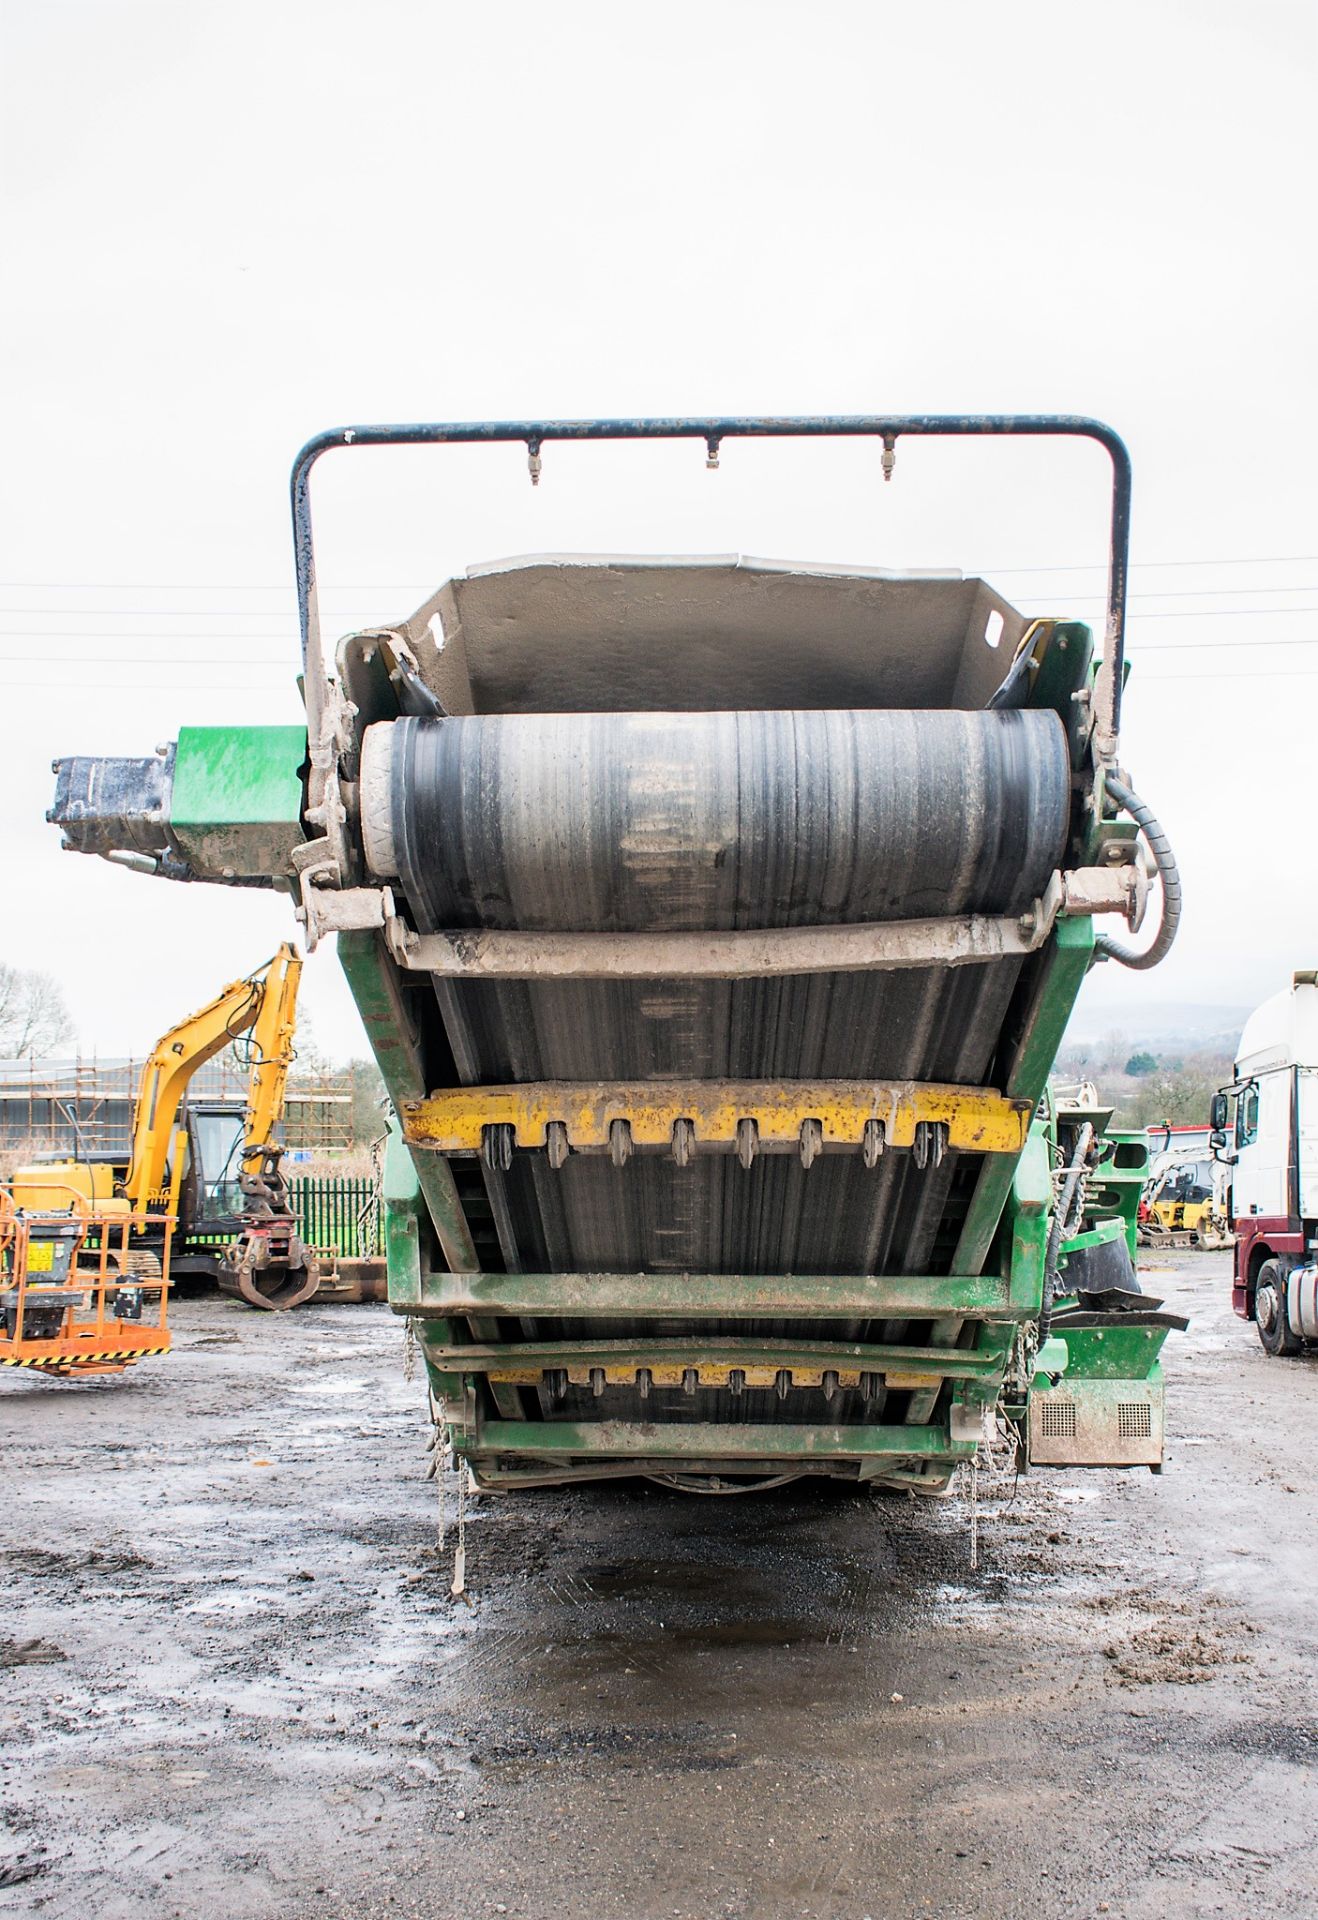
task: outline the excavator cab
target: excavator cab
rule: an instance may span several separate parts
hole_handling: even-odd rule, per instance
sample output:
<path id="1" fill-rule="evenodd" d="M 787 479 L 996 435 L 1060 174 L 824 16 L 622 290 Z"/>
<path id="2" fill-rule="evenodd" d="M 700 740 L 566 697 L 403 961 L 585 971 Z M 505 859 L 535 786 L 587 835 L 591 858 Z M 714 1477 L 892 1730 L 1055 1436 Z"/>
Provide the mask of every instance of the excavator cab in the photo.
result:
<path id="1" fill-rule="evenodd" d="M 238 1232 L 242 1225 L 243 1199 L 241 1180 L 245 1116 L 243 1104 L 234 1102 L 190 1103 L 187 1115 L 187 1161 L 184 1174 L 185 1216 L 202 1233 Z"/>

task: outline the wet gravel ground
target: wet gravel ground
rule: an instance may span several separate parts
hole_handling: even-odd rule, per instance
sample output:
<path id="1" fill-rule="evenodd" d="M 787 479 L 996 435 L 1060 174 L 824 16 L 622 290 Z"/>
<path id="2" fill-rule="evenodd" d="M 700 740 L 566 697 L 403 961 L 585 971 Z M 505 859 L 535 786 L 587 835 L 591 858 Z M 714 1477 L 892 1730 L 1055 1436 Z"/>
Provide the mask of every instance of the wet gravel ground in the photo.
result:
<path id="1" fill-rule="evenodd" d="M 383 1307 L 330 1307 L 259 1317 L 219 1298 L 177 1304 L 175 1354 L 120 1378 L 63 1386 L 11 1374 L 0 1379 L 0 1915 L 320 1920 L 320 1916 L 637 1916 L 644 1920 L 1112 1914 L 1117 1920 L 1312 1915 L 1318 1907 L 1318 1706 L 1312 1610 L 1318 1545 L 1318 1358 L 1270 1361 L 1230 1311 L 1227 1256 L 1167 1255 L 1144 1281 L 1194 1318 L 1167 1348 L 1171 1438 L 1166 1471 L 981 1475 L 979 1567 L 970 1569 L 967 1505 L 804 1486 L 741 1499 L 686 1497 L 636 1483 L 473 1500 L 466 1519 L 469 1604 L 451 1599 L 454 1498 L 447 1549 L 436 1551 L 436 1487 L 423 1481 L 423 1386 L 404 1377 L 401 1325 Z"/>

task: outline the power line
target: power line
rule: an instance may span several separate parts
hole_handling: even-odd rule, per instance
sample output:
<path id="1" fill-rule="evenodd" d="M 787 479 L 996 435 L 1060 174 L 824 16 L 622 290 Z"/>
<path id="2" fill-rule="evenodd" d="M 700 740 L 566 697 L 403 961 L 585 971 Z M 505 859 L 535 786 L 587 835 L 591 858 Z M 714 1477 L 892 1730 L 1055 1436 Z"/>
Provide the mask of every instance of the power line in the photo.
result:
<path id="1" fill-rule="evenodd" d="M 85 690 L 130 691 L 138 696 L 151 690 L 141 683 L 113 682 L 89 682 L 81 679 L 72 685 L 66 680 L 48 680 L 10 682 L 16 690 L 36 690 L 57 689 L 72 694 Z M 215 691 L 232 695 L 245 691 L 241 686 L 231 681 L 222 683 L 171 683 L 160 687 L 162 693 L 190 693 L 196 691 Z M 272 689 L 266 687 L 259 690 L 267 695 Z"/>
<path id="2" fill-rule="evenodd" d="M 254 666 L 282 672 L 289 670 L 287 664 L 265 655 L 258 656 L 169 654 L 142 656 L 119 655 L 108 651 L 80 655 L 61 653 L 59 659 L 70 664 L 99 664 L 165 666 Z M 1150 653 L 1164 652 L 1192 657 L 1204 650 L 1269 648 L 1318 645 L 1318 633 L 1302 636 L 1286 636 L 1274 639 L 1212 639 L 1196 641 L 1142 643 L 1131 650 L 1131 657 L 1138 660 Z M 0 655 L 0 664 L 40 664 L 42 656 Z M 16 636 L 0 634 L 0 639 Z"/>
<path id="3" fill-rule="evenodd" d="M 276 583 L 121 582 L 49 582 L 0 580 L 0 589 L 27 591 L 94 591 L 289 592 L 294 584 L 291 577 Z M 1131 572 L 1165 568 L 1245 566 L 1249 565 L 1318 564 L 1318 554 L 1274 556 L 1216 556 L 1203 558 L 1136 561 L 1131 564 Z M 1106 561 L 1088 563 L 979 567 L 969 577 L 983 577 L 989 574 L 1044 574 L 1106 571 Z M 391 582 L 337 584 L 335 592 L 395 592 L 418 583 L 395 580 Z"/>
<path id="4" fill-rule="evenodd" d="M 1248 565 L 1307 564 L 1318 562 L 1318 555 L 1302 556 L 1235 556 L 1215 558 L 1131 562 L 1131 571 L 1157 568 L 1214 567 Z M 1070 565 L 999 566 L 991 569 L 994 573 L 1024 574 L 1096 571 L 1106 572 L 1107 562 L 1103 561 Z M 981 574 L 991 570 L 981 568 Z"/>
<path id="5" fill-rule="evenodd" d="M 0 606 L 0 615 L 50 617 L 58 615 L 91 618 L 193 618 L 251 620 L 272 618 L 270 609 L 67 606 Z M 1127 598 L 1129 602 L 1149 599 L 1180 598 L 1215 600 L 1253 594 L 1300 594 L 1318 591 L 1318 582 L 1289 585 L 1267 585 L 1233 588 L 1211 587 L 1134 593 Z M 321 608 L 321 623 L 339 617 L 359 619 L 359 609 L 333 610 Z M 1085 591 L 1074 595 L 1077 601 L 1103 605 L 1102 595 Z M 1050 593 L 1036 593 L 1019 596 L 1023 602 L 1052 601 L 1056 596 Z M 278 617 L 297 624 L 296 613 Z M 1274 610 L 1260 607 L 1260 613 Z M 1237 611 L 1251 612 L 1256 610 L 1248 608 Z"/>
<path id="6" fill-rule="evenodd" d="M 255 667 L 284 674 L 300 666 L 300 660 L 282 661 L 267 654 L 247 656 L 228 654 L 219 656 L 186 654 L 178 652 L 148 655 L 122 655 L 108 649 L 90 654 L 59 653 L 59 659 L 66 664 L 112 664 L 118 666 L 135 665 L 155 667 L 196 667 L 227 666 L 243 668 Z M 1190 658 L 1206 650 L 1268 648 L 1318 645 L 1318 633 L 1301 636 L 1285 636 L 1273 639 L 1214 639 L 1191 641 L 1142 643 L 1131 650 L 1131 659 L 1139 660 L 1151 653 L 1179 654 Z M 0 665 L 40 665 L 45 656 L 24 654 L 0 655 Z M 15 637 L 42 639 L 55 636 L 22 636 L 0 633 L 0 639 Z M 80 634 L 66 637 L 92 637 Z"/>
<path id="7" fill-rule="evenodd" d="M 0 628 L 0 639 L 96 639 L 96 634 L 90 634 L 81 628 L 50 628 L 46 634 L 21 634 L 17 628 L 9 635 Z M 106 634 L 106 641 L 151 639 L 166 647 L 178 639 L 208 639 L 212 642 L 224 638 L 219 634 Z M 234 634 L 234 639 L 268 639 L 274 643 L 287 639 L 302 660 L 302 644 L 295 634 Z M 271 654 L 276 649 L 271 644 Z M 225 659 L 231 659 L 231 655 L 225 655 Z"/>
<path id="8" fill-rule="evenodd" d="M 1128 623 L 1164 619 L 1190 620 L 1209 617 L 1257 618 L 1301 616 L 1318 612 L 1318 603 L 1296 607 L 1213 608 L 1137 611 L 1128 614 Z M 213 641 L 220 637 L 214 630 L 181 630 L 159 633 L 127 634 L 105 634 L 106 641 L 129 640 L 158 640 L 163 643 L 181 639 L 205 639 Z M 95 638 L 95 633 L 84 628 L 72 629 L 0 630 L 0 637 L 40 640 L 56 638 Z M 289 621 L 260 633 L 248 628 L 233 637 L 248 639 L 290 640 L 300 647 L 300 637 L 293 622 Z M 261 616 L 227 615 L 217 617 L 257 618 Z M 8 610 L 0 607 L 0 614 L 30 610 Z M 125 609 L 122 617 L 139 617 Z M 51 612 L 66 612 L 71 610 L 53 608 Z M 198 615 L 204 610 L 184 610 Z"/>
<path id="9" fill-rule="evenodd" d="M 0 613 L 12 615 L 42 615 L 65 614 L 92 617 L 148 617 L 163 618 L 192 617 L 252 619 L 286 617 L 296 625 L 297 615 L 293 611 L 287 616 L 278 616 L 269 609 L 207 608 L 201 607 L 175 608 L 146 607 L 140 608 L 84 606 L 61 606 L 41 607 L 0 605 Z M 1304 585 L 1278 591 L 1306 592 L 1318 590 L 1314 585 Z M 326 608 L 321 608 L 322 621 L 329 616 Z M 354 617 L 359 617 L 358 610 L 345 610 Z"/>
<path id="10" fill-rule="evenodd" d="M 1318 645 L 1318 634 L 1307 636 L 1290 636 L 1277 639 L 1216 639 L 1186 642 L 1156 642 L 1142 643 L 1130 650 L 1130 657 L 1135 661 L 1150 653 L 1164 652 L 1194 655 L 1205 649 L 1304 646 Z"/>
<path id="11" fill-rule="evenodd" d="M 1216 608 L 1140 611 L 1128 613 L 1127 621 L 1144 621 L 1156 619 L 1193 619 L 1203 617 L 1280 617 L 1318 612 L 1318 604 L 1305 606 L 1281 608 L 1272 607 Z"/>
<path id="12" fill-rule="evenodd" d="M 1318 668 L 1284 668 L 1272 670 L 1230 670 L 1203 675 L 1187 680 L 1180 675 L 1141 676 L 1136 684 L 1139 691 L 1153 686 L 1175 686 L 1183 690 L 1204 688 L 1228 680 L 1262 680 L 1278 678 L 1318 677 Z M 139 695 L 151 689 L 139 683 L 77 681 L 71 685 L 66 678 L 12 682 L 15 690 L 35 690 L 58 689 L 68 694 L 86 690 L 130 692 Z M 173 683 L 161 686 L 160 691 L 172 694 L 199 691 L 216 691 L 233 695 L 244 691 L 241 685 L 231 681 L 222 683 Z M 258 690 L 265 696 L 272 690 L 267 686 Z"/>
<path id="13" fill-rule="evenodd" d="M 1301 593 L 1318 590 L 1311 582 L 1295 585 L 1256 585 L 1234 588 L 1212 587 L 1166 590 L 1152 589 L 1128 595 L 1129 600 L 1156 598 L 1223 598 L 1262 593 L 1272 594 Z M 1075 597 L 1084 600 L 1100 601 L 1103 597 L 1097 593 L 1082 592 Z M 1027 594 L 1020 598 L 1035 600 L 1045 596 L 1038 594 Z"/>
<path id="14" fill-rule="evenodd" d="M 1141 690 L 1150 686 L 1175 685 L 1184 689 L 1188 687 L 1199 688 L 1228 680 L 1262 680 L 1276 678 L 1313 677 L 1318 675 L 1318 668 L 1288 668 L 1255 672 L 1248 670 L 1230 670 L 1201 676 L 1187 683 L 1181 676 L 1154 676 L 1147 678 L 1141 676 L 1135 684 Z"/>
<path id="15" fill-rule="evenodd" d="M 62 654 L 58 656 L 60 664 L 96 664 L 106 666 L 146 666 L 156 668 L 223 667 L 230 666 L 244 669 L 257 668 L 294 676 L 301 668 L 262 660 L 237 660 L 209 656 L 189 657 L 123 656 L 108 654 L 74 655 Z M 44 665 L 43 658 L 20 655 L 0 655 L 0 665 Z"/>

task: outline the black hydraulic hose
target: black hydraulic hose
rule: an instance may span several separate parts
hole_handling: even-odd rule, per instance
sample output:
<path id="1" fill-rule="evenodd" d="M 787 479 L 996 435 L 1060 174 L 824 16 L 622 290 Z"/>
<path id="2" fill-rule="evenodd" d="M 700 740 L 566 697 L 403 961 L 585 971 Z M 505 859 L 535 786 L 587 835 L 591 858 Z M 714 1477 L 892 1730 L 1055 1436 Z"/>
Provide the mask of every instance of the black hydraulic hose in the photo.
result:
<path id="1" fill-rule="evenodd" d="M 1079 1220 L 1071 1216 L 1079 1211 L 1078 1202 L 1095 1138 L 1093 1123 L 1085 1122 L 1078 1133 L 1074 1152 L 1054 1208 L 1046 1249 L 1042 1300 L 1038 1329 L 1038 1350 L 1042 1349 L 1050 1334 L 1062 1241 L 1078 1231 Z"/>
<path id="2" fill-rule="evenodd" d="M 1138 951 L 1124 946 L 1104 934 L 1095 939 L 1095 953 L 1134 970 L 1147 970 L 1157 965 L 1170 949 L 1175 938 L 1182 910 L 1182 888 L 1177 864 L 1165 831 L 1146 804 L 1128 786 L 1110 775 L 1105 782 L 1107 794 L 1128 812 L 1143 832 L 1158 868 L 1163 888 L 1162 913 L 1157 935 L 1147 950 Z"/>

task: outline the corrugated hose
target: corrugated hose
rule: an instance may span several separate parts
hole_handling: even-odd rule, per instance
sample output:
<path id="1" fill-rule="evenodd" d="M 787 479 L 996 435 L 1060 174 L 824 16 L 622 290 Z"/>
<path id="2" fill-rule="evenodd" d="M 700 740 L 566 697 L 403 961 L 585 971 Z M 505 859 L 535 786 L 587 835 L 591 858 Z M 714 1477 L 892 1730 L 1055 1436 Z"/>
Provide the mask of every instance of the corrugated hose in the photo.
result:
<path id="1" fill-rule="evenodd" d="M 1157 965 L 1169 950 L 1175 938 L 1182 909 L 1182 890 L 1178 868 L 1166 833 L 1150 809 L 1133 790 L 1110 775 L 1106 781 L 1106 791 L 1137 823 L 1145 837 L 1162 880 L 1163 894 L 1161 918 L 1157 934 L 1151 945 L 1143 951 L 1128 948 L 1106 935 L 1097 935 L 1094 952 L 1100 957 L 1114 960 L 1132 970 L 1147 970 Z"/>

